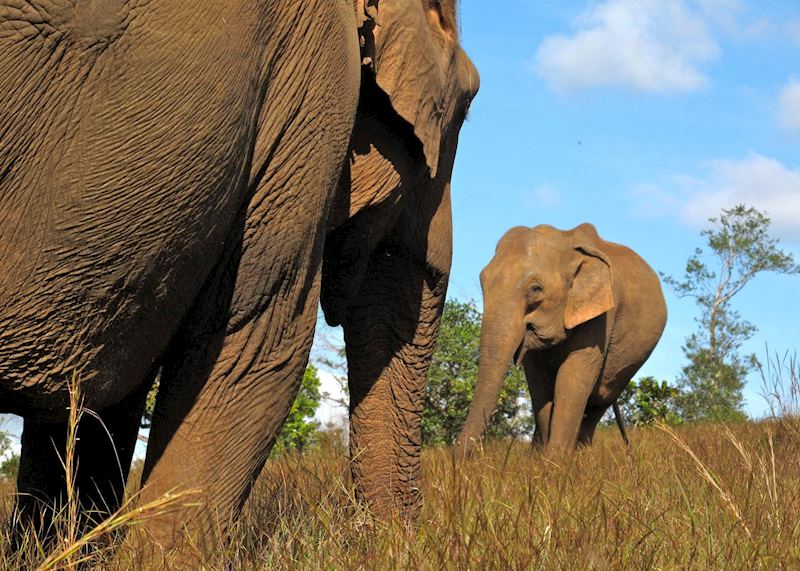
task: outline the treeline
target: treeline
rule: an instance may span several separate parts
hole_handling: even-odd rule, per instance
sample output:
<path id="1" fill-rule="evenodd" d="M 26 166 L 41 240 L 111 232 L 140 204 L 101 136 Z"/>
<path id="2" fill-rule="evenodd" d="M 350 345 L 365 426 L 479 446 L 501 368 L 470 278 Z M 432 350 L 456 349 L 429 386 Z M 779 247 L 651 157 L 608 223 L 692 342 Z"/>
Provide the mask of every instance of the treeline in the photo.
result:
<path id="1" fill-rule="evenodd" d="M 743 408 L 743 389 L 748 375 L 762 366 L 755 354 L 743 353 L 742 348 L 758 329 L 734 308 L 733 299 L 759 274 L 770 272 L 789 275 L 800 274 L 800 267 L 769 233 L 770 220 L 765 213 L 744 205 L 738 205 L 709 220 L 711 227 L 701 232 L 705 245 L 690 255 L 682 277 L 661 274 L 663 283 L 679 297 L 693 299 L 697 305 L 696 330 L 687 337 L 683 346 L 684 363 L 677 378 L 672 381 L 647 376 L 632 381 L 620 397 L 621 408 L 627 424 L 644 425 L 658 421 L 670 424 L 741 421 L 747 418 Z M 466 418 L 477 380 L 480 340 L 481 314 L 476 302 L 450 299 L 445 305 L 438 342 L 429 370 L 422 422 L 422 438 L 425 445 L 447 445 L 453 442 Z M 275 448 L 275 452 L 302 451 L 315 445 L 324 429 L 314 417 L 319 406 L 328 395 L 322 394 L 317 367 L 308 365 L 298 394 Z M 489 437 L 518 437 L 532 435 L 533 417 L 524 374 L 520 368 L 510 367 L 489 430 Z M 12 453 L 8 437 L 0 430 L 0 478 L 15 476 L 18 457 Z M 338 374 L 338 380 L 346 394 L 346 377 L 343 350 L 335 351 L 322 365 Z M 142 427 L 148 428 L 158 384 L 150 393 Z"/>

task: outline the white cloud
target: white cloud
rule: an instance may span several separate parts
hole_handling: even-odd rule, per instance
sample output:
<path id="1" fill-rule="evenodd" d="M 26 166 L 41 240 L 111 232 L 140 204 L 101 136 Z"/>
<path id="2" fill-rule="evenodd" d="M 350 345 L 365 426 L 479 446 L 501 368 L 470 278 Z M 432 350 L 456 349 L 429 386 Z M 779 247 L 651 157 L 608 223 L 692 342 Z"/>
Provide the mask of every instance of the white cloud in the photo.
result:
<path id="1" fill-rule="evenodd" d="M 669 213 L 676 214 L 685 222 L 697 227 L 705 226 L 708 218 L 718 216 L 722 209 L 743 203 L 767 212 L 772 220 L 772 226 L 777 236 L 794 241 L 800 241 L 800 169 L 793 169 L 774 159 L 753 153 L 741 160 L 717 160 L 709 163 L 703 176 L 676 176 L 666 185 L 643 185 L 631 191 L 637 206 L 637 212 L 646 215 L 665 214 Z"/>
<path id="2" fill-rule="evenodd" d="M 790 38 L 795 44 L 800 45 L 800 19 L 795 19 L 790 21 L 785 24 L 786 31 Z"/>
<path id="3" fill-rule="evenodd" d="M 795 78 L 791 78 L 789 84 L 783 88 L 778 98 L 779 118 L 782 126 L 789 130 L 800 131 L 800 82 Z"/>
<path id="4" fill-rule="evenodd" d="M 708 18 L 715 23 L 721 25 L 726 31 L 735 32 L 738 28 L 738 19 L 745 10 L 745 6 L 741 0 L 696 0 L 696 4 L 699 10 Z"/>
<path id="5" fill-rule="evenodd" d="M 658 218 L 664 215 L 664 213 L 673 211 L 677 208 L 678 198 L 674 193 L 660 186 L 653 184 L 643 184 L 635 187 L 630 191 L 635 205 L 634 209 L 636 214 L 644 217 L 653 218 Z"/>
<path id="6" fill-rule="evenodd" d="M 587 9 L 574 22 L 575 32 L 572 36 L 561 35 L 547 36 L 536 53 L 536 67 L 539 74 L 557 90 L 579 90 L 597 86 L 613 86 L 654 93 L 667 92 L 688 92 L 700 90 L 709 83 L 699 66 L 717 59 L 720 50 L 710 33 L 707 22 L 725 14 L 725 8 L 738 4 L 738 0 L 606 0 Z"/>
<path id="7" fill-rule="evenodd" d="M 744 203 L 766 211 L 772 219 L 775 230 L 781 234 L 795 238 L 800 238 L 800 170 L 794 170 L 773 159 L 753 154 L 741 161 L 722 160 L 711 163 L 710 176 L 707 180 L 698 182 L 688 201 L 682 208 L 682 214 L 687 220 L 699 224 L 716 215 L 724 208 L 728 208 L 739 203 Z"/>
<path id="8" fill-rule="evenodd" d="M 324 426 L 331 424 L 335 426 L 346 426 L 348 413 L 346 408 L 337 401 L 343 401 L 347 402 L 347 397 L 343 391 L 336 377 L 333 373 L 322 369 L 318 369 L 318 376 L 320 380 L 320 391 L 323 395 L 327 395 L 321 401 L 314 417 Z"/>
<path id="9" fill-rule="evenodd" d="M 545 183 L 534 188 L 532 192 L 525 197 L 525 204 L 530 207 L 537 208 L 555 208 L 561 205 L 562 198 L 560 190 L 553 186 Z"/>

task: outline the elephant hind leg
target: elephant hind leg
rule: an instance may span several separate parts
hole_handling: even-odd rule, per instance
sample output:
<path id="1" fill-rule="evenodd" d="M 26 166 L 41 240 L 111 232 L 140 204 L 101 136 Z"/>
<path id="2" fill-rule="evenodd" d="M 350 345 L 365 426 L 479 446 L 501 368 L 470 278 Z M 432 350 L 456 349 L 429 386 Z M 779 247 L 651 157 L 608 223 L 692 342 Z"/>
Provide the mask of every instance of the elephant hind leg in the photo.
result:
<path id="1" fill-rule="evenodd" d="M 96 414 L 84 413 L 78 425 L 77 436 L 74 452 L 76 470 L 74 484 L 80 509 L 81 526 L 89 526 L 97 523 L 118 509 L 122 502 L 145 400 L 149 385 L 143 385 L 141 389 Z M 64 505 L 67 495 L 65 466 L 68 426 L 66 422 L 51 424 L 26 419 L 24 425 L 13 530 L 14 546 L 19 547 L 32 528 L 45 542 L 54 531 L 51 527 L 53 513 Z"/>
<path id="2" fill-rule="evenodd" d="M 600 405 L 596 406 L 588 406 L 582 421 L 578 439 L 579 446 L 587 446 L 591 445 L 594 433 L 597 426 L 608 408 L 608 405 Z"/>
<path id="3" fill-rule="evenodd" d="M 52 516 L 58 504 L 63 502 L 65 491 L 65 479 L 60 460 L 64 455 L 64 448 L 63 444 L 66 440 L 67 432 L 65 423 L 52 424 L 40 423 L 25 419 L 21 440 L 21 450 L 17 484 L 16 504 L 12 521 L 12 549 L 21 548 L 32 532 L 46 542 L 47 536 L 51 531 Z"/>

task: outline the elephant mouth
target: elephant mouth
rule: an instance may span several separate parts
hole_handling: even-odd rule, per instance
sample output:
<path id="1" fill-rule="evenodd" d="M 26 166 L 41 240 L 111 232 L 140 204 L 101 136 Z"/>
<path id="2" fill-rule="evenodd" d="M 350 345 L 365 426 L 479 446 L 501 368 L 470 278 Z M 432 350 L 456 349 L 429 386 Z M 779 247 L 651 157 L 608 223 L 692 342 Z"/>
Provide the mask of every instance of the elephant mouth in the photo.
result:
<path id="1" fill-rule="evenodd" d="M 527 327 L 523 341 L 517 349 L 515 353 L 514 360 L 515 364 L 519 365 L 522 361 L 526 353 L 530 351 L 541 351 L 553 348 L 561 341 L 555 336 L 546 336 L 536 330 L 530 323 Z"/>
<path id="2" fill-rule="evenodd" d="M 517 348 L 514 354 L 514 359 L 513 361 L 516 366 L 520 366 L 522 363 L 526 354 L 530 351 L 534 351 L 543 348 L 542 342 L 531 329 L 527 329 L 522 342 Z"/>

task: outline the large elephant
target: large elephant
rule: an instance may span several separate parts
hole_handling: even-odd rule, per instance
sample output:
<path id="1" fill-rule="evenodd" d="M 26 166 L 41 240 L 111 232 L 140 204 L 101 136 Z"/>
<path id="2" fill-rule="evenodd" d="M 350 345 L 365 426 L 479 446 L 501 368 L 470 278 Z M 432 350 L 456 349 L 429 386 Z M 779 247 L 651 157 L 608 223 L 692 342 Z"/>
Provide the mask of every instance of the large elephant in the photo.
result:
<path id="1" fill-rule="evenodd" d="M 627 247 L 600 239 L 593 225 L 583 224 L 569 231 L 562 231 L 546 225 L 512 228 L 499 241 L 495 255 L 481 274 L 484 303 L 478 378 L 474 398 L 464 427 L 458 439 L 462 453 L 468 454 L 482 435 L 497 400 L 507 368 L 512 360 L 523 365 L 531 395 L 536 425 L 534 440 L 556 451 L 575 447 L 577 443 L 590 444 L 597 424 L 656 346 L 666 323 L 666 307 L 658 277 L 643 259 Z"/>
<path id="2" fill-rule="evenodd" d="M 220 0 L 213 2 L 94 0 L 0 0 L 0 411 L 24 416 L 18 509 L 31 522 L 65 490 L 60 458 L 67 430 L 68 380 L 78 370 L 84 403 L 103 423 L 87 415 L 80 427 L 78 487 L 84 507 L 106 513 L 120 504 L 146 394 L 159 370 L 161 378 L 143 476 L 143 502 L 175 489 L 200 489 L 203 507 L 150 520 L 145 529 L 159 544 L 171 545 L 182 530 L 201 535 L 227 527 L 237 516 L 288 413 L 308 358 L 320 293 L 328 321 L 344 325 L 350 371 L 354 479 L 361 496 L 384 511 L 398 505 L 412 514 L 418 505 L 420 400 L 447 285 L 451 251 L 450 179 L 459 130 L 478 85 L 478 74 L 458 43 L 455 0 Z"/>

